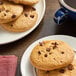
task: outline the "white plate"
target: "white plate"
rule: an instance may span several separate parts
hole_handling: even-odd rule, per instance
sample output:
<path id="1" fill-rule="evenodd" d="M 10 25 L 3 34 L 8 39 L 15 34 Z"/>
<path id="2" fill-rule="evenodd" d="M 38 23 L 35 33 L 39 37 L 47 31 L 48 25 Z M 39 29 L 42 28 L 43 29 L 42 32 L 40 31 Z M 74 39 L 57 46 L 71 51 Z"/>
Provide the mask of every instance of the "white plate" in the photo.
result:
<path id="1" fill-rule="evenodd" d="M 44 41 L 45 40 L 60 40 L 64 41 L 70 45 L 75 51 L 76 49 L 76 38 L 70 36 L 60 35 L 55 35 L 51 36 L 45 37 L 36 41 L 28 47 L 26 51 L 24 53 L 21 60 L 21 66 L 20 64 L 22 76 L 27 76 L 25 75 L 30 76 L 34 76 L 33 72 L 33 68 L 31 64 L 30 63 L 30 58 L 29 60 L 30 54 L 32 50 L 35 46 L 37 44 L 40 42 Z"/>
<path id="2" fill-rule="evenodd" d="M 42 19 L 44 15 L 45 11 L 45 0 L 40 0 L 39 3 L 34 6 L 36 9 L 38 13 L 38 19 L 35 26 L 28 31 L 27 32 L 19 33 L 14 33 L 8 32 L 1 28 L 0 29 L 0 45 L 3 44 L 9 43 L 17 40 L 22 38 L 30 33 L 38 26 Z"/>

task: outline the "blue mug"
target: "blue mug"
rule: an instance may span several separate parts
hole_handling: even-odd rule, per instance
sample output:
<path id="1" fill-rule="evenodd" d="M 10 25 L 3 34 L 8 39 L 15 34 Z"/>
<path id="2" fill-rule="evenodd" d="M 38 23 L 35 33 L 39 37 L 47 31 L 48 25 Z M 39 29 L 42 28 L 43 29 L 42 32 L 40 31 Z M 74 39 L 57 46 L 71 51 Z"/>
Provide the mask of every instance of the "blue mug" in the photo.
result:
<path id="1" fill-rule="evenodd" d="M 61 7 L 59 10 L 57 10 L 54 16 L 54 20 L 57 24 L 61 24 L 62 23 L 67 19 L 69 18 L 73 20 L 76 20 L 76 9 L 71 7 L 67 4 L 63 1 L 65 0 L 59 0 L 59 3 Z"/>

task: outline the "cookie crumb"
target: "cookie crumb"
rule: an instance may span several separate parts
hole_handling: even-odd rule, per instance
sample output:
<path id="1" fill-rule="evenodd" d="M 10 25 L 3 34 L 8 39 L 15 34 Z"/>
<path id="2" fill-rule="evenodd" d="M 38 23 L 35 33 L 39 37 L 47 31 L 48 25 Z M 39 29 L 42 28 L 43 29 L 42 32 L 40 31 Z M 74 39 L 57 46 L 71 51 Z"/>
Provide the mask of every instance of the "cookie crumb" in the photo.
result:
<path id="1" fill-rule="evenodd" d="M 68 70 L 73 70 L 74 68 L 72 64 L 69 64 L 68 66 Z"/>

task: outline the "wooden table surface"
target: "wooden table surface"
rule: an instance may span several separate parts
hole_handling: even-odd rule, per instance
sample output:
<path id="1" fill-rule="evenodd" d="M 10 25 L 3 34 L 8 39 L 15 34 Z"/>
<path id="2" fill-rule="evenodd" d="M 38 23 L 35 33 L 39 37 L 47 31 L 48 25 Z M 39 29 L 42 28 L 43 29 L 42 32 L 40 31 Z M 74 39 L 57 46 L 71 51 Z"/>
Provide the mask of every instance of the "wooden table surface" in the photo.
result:
<path id="1" fill-rule="evenodd" d="M 13 54 L 17 56 L 18 56 L 18 66 L 16 76 L 21 76 L 20 71 L 20 61 L 22 56 L 24 52 L 30 44 L 37 40 L 38 39 L 39 39 L 46 36 L 53 35 L 61 34 L 66 35 L 76 36 L 76 23 L 74 21 L 68 20 L 64 23 L 61 25 L 54 24 L 56 23 L 53 21 L 53 16 L 55 12 L 59 7 L 58 0 L 46 0 L 46 11 L 45 15 L 43 19 L 37 28 L 30 34 L 22 39 L 12 43 L 5 45 L 1 45 L 0 48 L 0 55 L 9 55 Z"/>

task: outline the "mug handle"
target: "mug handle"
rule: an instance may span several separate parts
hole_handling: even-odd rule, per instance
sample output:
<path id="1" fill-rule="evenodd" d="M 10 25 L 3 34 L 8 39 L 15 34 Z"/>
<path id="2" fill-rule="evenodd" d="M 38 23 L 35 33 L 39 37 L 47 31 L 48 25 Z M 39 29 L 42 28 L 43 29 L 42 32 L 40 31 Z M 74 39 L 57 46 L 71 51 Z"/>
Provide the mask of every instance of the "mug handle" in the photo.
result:
<path id="1" fill-rule="evenodd" d="M 61 8 L 57 11 L 56 12 L 54 16 L 54 21 L 58 24 L 60 24 L 64 22 L 68 17 L 68 11 L 62 8 Z"/>

